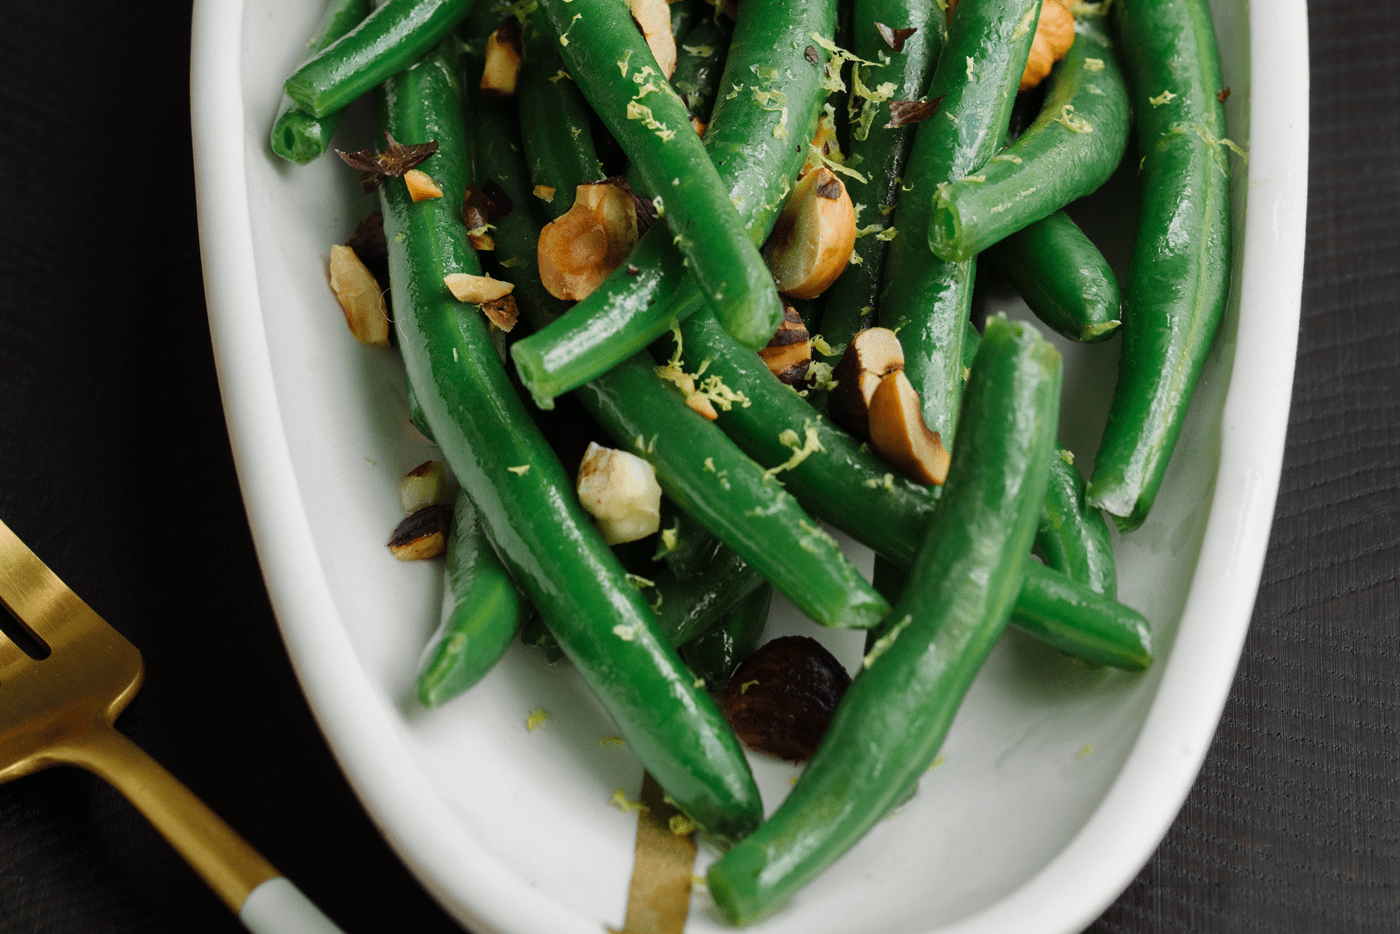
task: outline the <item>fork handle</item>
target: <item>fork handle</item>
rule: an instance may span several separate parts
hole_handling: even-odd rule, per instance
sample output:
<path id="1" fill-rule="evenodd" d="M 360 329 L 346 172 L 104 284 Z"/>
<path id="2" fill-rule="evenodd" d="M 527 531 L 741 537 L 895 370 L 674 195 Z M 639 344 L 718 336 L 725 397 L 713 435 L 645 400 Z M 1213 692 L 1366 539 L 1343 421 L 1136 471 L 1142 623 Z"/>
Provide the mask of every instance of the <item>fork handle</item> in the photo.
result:
<path id="1" fill-rule="evenodd" d="M 52 758 L 87 769 L 116 788 L 142 813 L 253 934 L 342 934 L 341 930 L 316 908 L 293 884 L 184 785 L 140 747 L 112 727 L 99 721 L 94 728 L 51 751 Z"/>

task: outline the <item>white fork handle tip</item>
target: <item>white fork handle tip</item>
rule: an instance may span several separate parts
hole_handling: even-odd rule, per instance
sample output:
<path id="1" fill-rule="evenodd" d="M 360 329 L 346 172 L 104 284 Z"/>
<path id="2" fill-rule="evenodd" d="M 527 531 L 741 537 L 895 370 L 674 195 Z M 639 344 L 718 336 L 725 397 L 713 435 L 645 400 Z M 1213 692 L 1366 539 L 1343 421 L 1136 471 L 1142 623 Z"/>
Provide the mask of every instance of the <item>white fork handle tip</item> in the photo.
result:
<path id="1" fill-rule="evenodd" d="M 277 876 L 261 884 L 248 895 L 239 911 L 240 920 L 252 934 L 345 934 L 342 930 L 328 918 L 285 876 Z"/>

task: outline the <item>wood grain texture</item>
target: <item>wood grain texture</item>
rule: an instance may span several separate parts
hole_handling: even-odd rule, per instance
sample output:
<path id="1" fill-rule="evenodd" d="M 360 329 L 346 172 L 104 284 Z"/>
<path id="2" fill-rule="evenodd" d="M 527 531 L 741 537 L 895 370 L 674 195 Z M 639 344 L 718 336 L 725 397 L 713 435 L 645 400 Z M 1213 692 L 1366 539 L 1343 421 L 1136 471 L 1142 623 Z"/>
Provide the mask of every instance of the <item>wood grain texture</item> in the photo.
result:
<path id="1" fill-rule="evenodd" d="M 414 882 L 366 819 L 321 739 L 291 672 L 263 589 L 232 466 L 209 345 L 196 238 L 188 111 L 189 4 L 87 0 L 3 0 L 0 10 L 0 175 L 6 180 L 5 223 L 0 224 L 0 514 L 76 590 L 144 651 L 151 675 L 121 723 L 349 931 L 459 931 Z M 1280 498 L 1252 629 L 1220 730 L 1198 782 L 1164 843 L 1129 889 L 1090 930 L 1097 934 L 1299 934 L 1400 931 L 1400 383 L 1400 3 L 1316 0 L 1310 4 L 1313 78 L 1309 231 L 1297 373 Z M 0 934 L 112 934 L 242 930 L 175 855 L 115 793 L 80 772 L 57 770 L 0 787 Z"/>

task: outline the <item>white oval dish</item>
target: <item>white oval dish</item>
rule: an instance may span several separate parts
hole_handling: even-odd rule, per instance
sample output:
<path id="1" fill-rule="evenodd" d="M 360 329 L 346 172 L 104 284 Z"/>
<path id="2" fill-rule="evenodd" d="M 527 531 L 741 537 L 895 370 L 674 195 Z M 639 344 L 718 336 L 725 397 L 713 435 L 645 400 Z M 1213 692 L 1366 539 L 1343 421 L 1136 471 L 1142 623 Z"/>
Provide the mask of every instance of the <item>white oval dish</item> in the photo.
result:
<path id="1" fill-rule="evenodd" d="M 615 730 L 572 673 L 517 647 L 481 685 L 440 709 L 424 712 L 411 697 L 417 657 L 437 621 L 441 567 L 394 562 L 382 543 L 399 519 L 396 480 L 432 452 L 408 426 L 401 368 L 393 351 L 361 348 L 349 335 L 324 279 L 325 255 L 376 205 L 358 195 L 353 173 L 329 158 L 303 168 L 279 162 L 266 144 L 283 78 L 296 64 L 322 4 L 250 0 L 200 0 L 194 15 L 192 95 L 201 243 L 212 337 L 234 454 L 264 575 L 292 660 L 317 719 L 364 806 L 406 863 L 445 908 L 480 934 L 594 933 L 623 921 L 636 821 L 608 804 L 616 787 L 635 797 L 642 771 L 625 748 L 599 743 Z M 1307 178 L 1307 32 L 1304 0 L 1270 3 L 1267 15 L 1249 17 L 1244 0 L 1213 2 L 1222 52 L 1232 138 L 1249 146 L 1249 163 L 1232 160 L 1235 282 L 1230 308 L 1154 511 L 1141 530 L 1116 538 L 1121 598 L 1153 620 L 1159 661 L 1144 675 L 1085 670 L 1017 633 L 1008 634 L 980 674 L 920 794 L 757 931 L 870 934 L 1061 934 L 1084 928 L 1126 887 L 1166 832 L 1204 759 L 1238 662 L 1263 562 L 1282 458 L 1298 323 Z M 1058 344 L 1067 355 L 1063 442 L 1090 459 L 1103 418 L 1117 350 Z M 794 767 L 756 758 L 753 763 L 770 813 L 787 791 Z M 702 890 L 693 899 L 688 931 L 722 931 Z M 784 604 L 776 608 L 770 634 L 814 629 Z M 859 658 L 861 638 L 850 633 L 823 637 L 846 663 Z M 352 149 L 370 144 L 366 127 L 342 130 Z M 524 721 L 541 707 L 551 719 L 532 733 Z M 698 872 L 715 856 L 702 848 Z"/>

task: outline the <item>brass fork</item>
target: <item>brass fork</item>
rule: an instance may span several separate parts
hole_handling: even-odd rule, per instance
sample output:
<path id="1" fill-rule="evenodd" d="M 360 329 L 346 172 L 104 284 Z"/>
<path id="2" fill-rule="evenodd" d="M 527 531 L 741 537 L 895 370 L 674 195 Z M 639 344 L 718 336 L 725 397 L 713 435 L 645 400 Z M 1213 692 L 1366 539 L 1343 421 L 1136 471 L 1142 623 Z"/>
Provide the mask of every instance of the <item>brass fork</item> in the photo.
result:
<path id="1" fill-rule="evenodd" d="M 280 873 L 168 771 L 114 728 L 115 718 L 134 697 L 144 677 L 142 655 L 45 566 L 4 523 L 0 521 L 0 601 L 35 643 L 26 650 L 0 632 L 0 783 L 56 765 L 75 765 L 91 771 L 125 795 L 254 934 L 341 934 L 339 930 Z"/>

